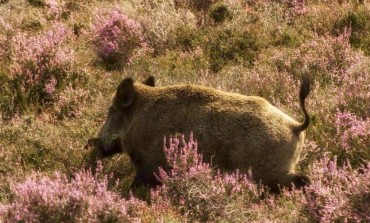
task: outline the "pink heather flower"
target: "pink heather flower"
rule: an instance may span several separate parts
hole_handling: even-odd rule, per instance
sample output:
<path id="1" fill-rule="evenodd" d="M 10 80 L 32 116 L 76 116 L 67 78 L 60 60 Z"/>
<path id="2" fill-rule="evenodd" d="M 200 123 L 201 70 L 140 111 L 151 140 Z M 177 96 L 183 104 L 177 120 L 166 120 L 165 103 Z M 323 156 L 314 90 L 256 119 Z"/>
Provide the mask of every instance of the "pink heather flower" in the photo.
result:
<path id="1" fill-rule="evenodd" d="M 364 148 L 362 149 L 370 148 L 370 118 L 368 117 L 365 119 L 356 116 L 355 114 L 347 112 L 341 112 L 337 111 L 336 116 L 335 124 L 337 133 L 337 137 L 339 138 L 338 143 L 341 147 L 347 150 L 355 149 L 357 147 Z"/>
<path id="2" fill-rule="evenodd" d="M 169 140 L 164 139 L 164 150 L 168 163 L 171 169 L 167 172 L 160 167 L 158 179 L 163 182 L 163 186 L 151 191 L 151 198 L 153 205 L 170 206 L 178 207 L 183 215 L 192 220 L 209 221 L 227 220 L 229 216 L 229 212 L 236 213 L 242 208 L 246 208 L 246 205 L 253 205 L 253 202 L 247 203 L 248 199 L 252 200 L 261 195 L 262 191 L 251 181 L 251 177 L 245 174 L 240 174 L 238 170 L 229 174 L 221 174 L 220 170 L 215 177 L 209 164 L 203 162 L 202 155 L 198 153 L 196 140 L 193 139 L 193 135 L 191 133 L 189 139 L 186 143 L 184 136 L 176 137 L 170 137 Z M 243 201 L 234 211 L 235 203 Z"/>
<path id="3" fill-rule="evenodd" d="M 10 26 L 12 25 L 4 21 L 4 20 L 0 15 L 0 25 L 4 30 L 8 31 L 12 31 L 14 30 L 12 26 Z"/>
<path id="4" fill-rule="evenodd" d="M 353 169 L 348 161 L 344 166 L 338 166 L 336 158 L 329 160 L 328 156 L 324 156 L 319 163 L 315 164 L 311 170 L 311 174 L 312 184 L 306 188 L 307 196 L 306 195 L 307 201 L 306 206 L 310 216 L 314 219 L 323 222 L 335 222 L 339 221 L 348 222 L 366 222 L 370 220 L 369 211 L 370 177 L 370 162 L 368 162 L 366 166 L 363 166 L 358 170 Z"/>
<path id="5" fill-rule="evenodd" d="M 53 95 L 54 91 L 55 93 L 56 88 L 57 80 L 53 77 L 46 83 L 44 88 L 46 93 L 50 95 Z"/>
<path id="6" fill-rule="evenodd" d="M 95 35 L 95 39 L 94 43 L 98 54 L 103 60 L 109 63 L 119 63 L 124 64 L 130 62 L 135 51 L 139 48 L 144 46 L 144 39 L 143 32 L 142 28 L 139 23 L 131 19 L 119 9 L 115 9 L 108 14 L 101 12 L 97 16 L 98 20 L 96 24 L 92 27 L 92 31 Z"/>
<path id="7" fill-rule="evenodd" d="M 95 174 L 90 171 L 78 171 L 70 181 L 65 175 L 55 172 L 53 176 L 45 176 L 39 173 L 34 173 L 27 177 L 25 181 L 20 183 L 12 183 L 11 190 L 14 196 L 10 204 L 0 205 L 0 213 L 2 218 L 7 222 L 15 222 L 19 221 L 26 222 L 62 222 L 66 221 L 77 222 L 94 222 L 114 220 L 120 222 L 133 222 L 137 221 L 137 217 L 133 215 L 140 213 L 140 209 L 147 207 L 145 203 L 134 198 L 127 200 L 123 199 L 117 194 L 108 190 L 108 176 L 98 177 L 101 173 L 102 167 L 100 163 Z"/>
<path id="8" fill-rule="evenodd" d="M 73 51 L 65 47 L 65 42 L 69 40 L 73 37 L 71 30 L 66 28 L 63 24 L 56 23 L 50 30 L 35 35 L 30 33 L 20 31 L 8 33 L 3 42 L 0 34 L 0 46 L 6 46 L 0 50 L 0 54 L 6 62 L 7 68 L 10 79 L 10 86 L 16 86 L 13 90 L 13 96 L 23 100 L 14 100 L 14 113 L 21 112 L 25 107 L 31 104 L 53 106 L 69 85 L 76 85 L 83 72 L 78 72 L 76 66 L 76 62 Z"/>
<path id="9" fill-rule="evenodd" d="M 27 84 L 36 85 L 42 83 L 44 80 L 49 81 L 47 76 L 54 76 L 51 72 L 55 69 L 60 69 L 60 67 L 68 65 L 72 59 L 72 55 L 59 46 L 65 41 L 69 34 L 63 25 L 59 25 L 55 30 L 46 32 L 44 35 L 36 36 L 30 36 L 24 33 L 21 33 L 13 37 L 12 43 L 10 67 L 11 74 L 20 79 L 24 79 Z"/>
<path id="10" fill-rule="evenodd" d="M 353 157 L 358 160 L 366 159 L 366 151 L 369 146 L 367 120 L 370 115 L 370 88 L 369 61 L 361 51 L 354 51 L 349 41 L 352 29 L 348 28 L 338 36 L 318 36 L 305 42 L 295 49 L 273 50 L 262 53 L 254 68 L 243 76 L 250 87 L 249 94 L 255 94 L 263 96 L 288 113 L 294 111 L 293 117 L 300 117 L 301 113 L 297 101 L 298 84 L 297 80 L 303 72 L 309 74 L 313 82 L 313 88 L 306 105 L 309 111 L 313 108 L 320 108 L 310 112 L 313 118 L 317 116 L 319 125 L 312 130 L 323 137 L 316 137 L 319 148 L 325 146 L 329 150 L 339 155 L 338 159 Z M 338 111 L 353 114 L 358 121 L 351 124 L 340 123 L 345 120 L 337 115 Z M 269 88 L 263 87 L 268 84 Z M 284 101 L 279 101 L 282 97 Z"/>
<path id="11" fill-rule="evenodd" d="M 370 187 L 370 162 L 358 170 L 353 169 L 348 162 L 343 166 L 338 165 L 336 159 L 332 160 L 325 156 L 311 168 L 310 175 L 313 184 L 306 188 L 306 194 L 299 190 L 283 191 L 283 196 L 269 196 L 262 200 L 263 189 L 251 181 L 251 173 L 242 174 L 237 170 L 231 173 L 222 173 L 218 170 L 215 176 L 207 163 L 202 163 L 201 155 L 197 153 L 197 145 L 192 135 L 187 143 L 184 136 L 164 140 L 164 150 L 169 164 L 173 169 L 167 172 L 162 169 L 159 174 L 159 178 L 164 185 L 151 191 L 152 206 L 158 206 L 168 209 L 172 207 L 179 209 L 183 216 L 192 221 L 231 221 L 237 219 L 244 221 L 273 222 L 277 220 L 276 216 L 288 216 L 296 222 L 303 209 L 308 211 L 307 219 L 323 222 L 332 222 L 342 220 L 346 221 L 361 222 L 369 220 L 368 196 Z M 292 204 L 295 208 L 292 213 Z"/>
<path id="12" fill-rule="evenodd" d="M 241 174 L 238 170 L 225 174 L 218 170 L 215 175 L 208 165 L 202 162 L 202 156 L 198 154 L 196 142 L 191 135 L 187 143 L 183 135 L 179 138 L 171 137 L 169 141 L 165 141 L 165 150 L 169 164 L 176 169 L 166 172 L 162 169 L 160 175 L 163 185 L 151 191 L 151 205 L 147 207 L 145 203 L 134 198 L 126 200 L 108 189 L 108 177 L 101 173 L 102 166 L 99 162 L 96 175 L 89 171 L 79 171 L 69 180 L 64 174 L 56 173 L 50 177 L 35 172 L 22 183 L 13 183 L 11 187 L 13 198 L 10 203 L 0 205 L 0 215 L 5 222 L 20 221 L 30 222 L 67 220 L 77 222 L 94 222 L 112 219 L 117 221 L 134 222 L 140 222 L 143 213 L 154 215 L 161 219 L 171 211 L 177 210 L 181 215 L 181 219 L 188 221 L 216 222 L 220 221 L 265 222 L 287 221 L 292 222 L 309 221 L 332 222 L 366 222 L 370 219 L 368 214 L 370 210 L 368 205 L 370 190 L 370 162 L 356 170 L 348 163 L 342 166 L 338 165 L 335 157 L 332 161 L 327 155 L 311 167 L 310 174 L 313 183 L 305 189 L 305 193 L 299 190 L 283 191 L 282 195 L 277 196 L 265 195 L 261 198 L 264 190 L 251 181 L 251 173 Z"/>
<path id="13" fill-rule="evenodd" d="M 47 8 L 47 14 L 55 18 L 60 18 L 64 10 L 63 8 L 64 4 L 63 3 L 65 2 L 61 2 L 60 0 L 45 0 L 45 4 Z"/>

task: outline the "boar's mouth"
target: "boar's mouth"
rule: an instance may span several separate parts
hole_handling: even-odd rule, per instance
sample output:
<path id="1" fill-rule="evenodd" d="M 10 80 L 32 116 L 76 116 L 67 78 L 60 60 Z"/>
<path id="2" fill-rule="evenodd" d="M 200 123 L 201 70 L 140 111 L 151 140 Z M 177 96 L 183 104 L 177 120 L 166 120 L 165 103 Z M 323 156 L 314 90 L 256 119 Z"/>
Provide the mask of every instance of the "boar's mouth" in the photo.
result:
<path id="1" fill-rule="evenodd" d="M 86 144 L 85 149 L 91 148 L 92 147 L 93 149 L 97 149 L 99 153 L 100 153 L 102 157 L 105 157 L 113 155 L 117 153 L 119 153 L 123 152 L 121 141 L 120 137 L 118 137 L 115 139 L 107 146 L 104 144 L 101 138 L 92 138 L 88 139 L 87 146 Z"/>

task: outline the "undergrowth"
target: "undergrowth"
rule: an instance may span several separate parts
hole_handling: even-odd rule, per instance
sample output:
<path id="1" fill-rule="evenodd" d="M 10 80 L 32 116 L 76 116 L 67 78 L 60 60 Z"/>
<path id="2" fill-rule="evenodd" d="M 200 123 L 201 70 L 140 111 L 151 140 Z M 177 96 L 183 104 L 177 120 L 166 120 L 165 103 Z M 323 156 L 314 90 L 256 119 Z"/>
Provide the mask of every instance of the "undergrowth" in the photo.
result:
<path id="1" fill-rule="evenodd" d="M 370 25 L 370 4 L 366 1 L 322 1 L 270 0 L 243 1 L 235 0 L 200 1 L 186 0 L 73 1 L 49 0 L 16 0 L 0 2 L 0 221 L 15 222 L 22 220 L 26 222 L 53 221 L 87 222 L 154 221 L 175 222 L 194 221 L 207 222 L 366 222 L 370 220 L 369 199 L 370 119 Z M 297 120 L 302 120 L 297 95 L 300 77 L 305 74 L 309 75 L 314 84 L 307 102 L 307 108 L 311 117 L 311 124 L 306 134 L 307 139 L 298 168 L 309 173 L 313 183 L 304 190 L 285 191 L 281 196 L 270 195 L 261 199 L 262 189 L 251 181 L 247 173 L 217 171 L 204 164 L 197 153 L 195 140 L 190 140 L 180 155 L 189 157 L 194 161 L 184 164 L 177 172 L 160 174 L 164 185 L 150 192 L 143 190 L 148 202 L 140 201 L 128 192 L 134 171 L 127 155 L 123 154 L 104 160 L 97 170 L 85 170 L 86 163 L 84 146 L 89 138 L 94 136 L 103 122 L 114 91 L 123 77 L 130 76 L 139 81 L 153 74 L 159 86 L 184 83 L 204 85 L 231 92 L 262 96 Z M 174 138 L 170 147 L 178 149 Z M 168 150 L 168 156 L 175 155 Z"/>

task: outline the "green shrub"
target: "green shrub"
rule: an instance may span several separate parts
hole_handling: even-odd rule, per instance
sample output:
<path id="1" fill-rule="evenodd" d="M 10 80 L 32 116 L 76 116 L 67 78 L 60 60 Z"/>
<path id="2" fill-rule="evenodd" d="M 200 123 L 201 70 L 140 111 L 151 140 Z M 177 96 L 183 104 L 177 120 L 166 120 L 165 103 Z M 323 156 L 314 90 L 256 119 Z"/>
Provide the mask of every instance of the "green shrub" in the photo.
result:
<path id="1" fill-rule="evenodd" d="M 182 48 L 183 51 L 190 51 L 195 49 L 197 45 L 200 45 L 202 34 L 201 30 L 189 28 L 190 27 L 180 27 L 177 31 L 175 41 L 177 46 L 181 48 Z"/>
<path id="2" fill-rule="evenodd" d="M 350 27 L 352 32 L 350 38 L 350 42 L 352 47 L 362 49 L 366 55 L 370 55 L 370 10 L 365 7 L 361 7 L 361 6 L 350 12 L 334 26 L 341 31 L 346 28 Z"/>
<path id="3" fill-rule="evenodd" d="M 0 120 L 4 114 L 5 117 L 8 114 L 13 113 L 11 104 L 12 104 L 11 90 L 9 84 L 9 78 L 0 68 L 0 90 L 1 88 L 0 95 L 0 112 Z"/>
<path id="4" fill-rule="evenodd" d="M 43 27 L 42 22 L 39 20 L 35 18 L 29 18 L 31 19 L 27 19 L 23 20 L 21 29 L 28 31 L 38 31 L 42 29 Z"/>
<path id="5" fill-rule="evenodd" d="M 232 62 L 240 62 L 247 66 L 247 67 L 251 67 L 255 58 L 258 54 L 258 52 L 262 46 L 253 34 L 247 31 L 240 30 L 236 29 L 220 29 L 218 30 L 213 30 L 217 32 L 215 32 L 210 34 L 208 38 L 209 43 L 206 47 L 208 48 L 208 52 L 210 67 L 211 70 L 216 72 L 222 69 L 227 63 Z"/>
<path id="6" fill-rule="evenodd" d="M 219 3 L 214 5 L 213 5 L 210 10 L 209 15 L 213 20 L 216 23 L 221 23 L 228 19 L 232 17 L 231 13 L 228 9 L 228 8 L 225 4 Z"/>
<path id="7" fill-rule="evenodd" d="M 279 32 L 276 30 L 272 31 L 274 32 L 271 36 L 271 38 L 274 38 L 274 45 L 278 46 L 297 47 L 304 42 L 304 36 L 300 35 L 294 28 L 290 27 L 286 27 L 280 32 Z"/>
<path id="8" fill-rule="evenodd" d="M 33 6 L 38 7 L 44 7 L 46 4 L 45 0 L 27 0 L 28 3 Z"/>

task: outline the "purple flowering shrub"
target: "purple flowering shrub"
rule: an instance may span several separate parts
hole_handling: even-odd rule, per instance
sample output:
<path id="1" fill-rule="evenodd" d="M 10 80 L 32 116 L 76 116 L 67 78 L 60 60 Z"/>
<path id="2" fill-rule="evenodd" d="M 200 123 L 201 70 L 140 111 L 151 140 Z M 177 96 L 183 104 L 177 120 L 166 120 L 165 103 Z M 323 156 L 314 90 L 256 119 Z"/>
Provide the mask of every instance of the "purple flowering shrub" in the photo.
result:
<path id="1" fill-rule="evenodd" d="M 360 160 L 364 157 L 369 157 L 370 153 L 369 149 L 370 147 L 370 117 L 362 118 L 353 113 L 349 112 L 342 112 L 338 111 L 335 115 L 336 139 L 337 144 L 342 150 L 352 161 L 362 162 L 365 160 Z"/>
<path id="2" fill-rule="evenodd" d="M 54 26 L 51 30 L 35 35 L 26 32 L 22 32 L 12 27 L 8 27 L 8 32 L 0 44 L 4 47 L 0 54 L 0 61 L 5 64 L 6 78 L 6 83 L 11 92 L 7 93 L 12 97 L 11 102 L 6 110 L 9 115 L 20 113 L 32 106 L 53 106 L 58 102 L 60 94 L 67 90 L 67 86 L 80 87 L 79 85 L 85 81 L 84 73 L 77 69 L 74 55 L 73 51 L 63 45 L 72 38 L 70 30 L 61 24 Z"/>
<path id="3" fill-rule="evenodd" d="M 370 218 L 370 210 L 368 205 L 370 201 L 370 162 L 358 169 L 353 169 L 348 162 L 342 166 L 338 166 L 336 158 L 331 160 L 326 156 L 312 166 L 310 173 L 312 184 L 305 188 L 305 194 L 302 190 L 283 191 L 283 196 L 269 195 L 262 197 L 265 192 L 263 188 L 252 182 L 251 178 L 253 173 L 241 174 L 237 170 L 231 173 L 214 173 L 209 164 L 202 162 L 202 155 L 197 152 L 197 144 L 191 134 L 189 141 L 185 142 L 184 137 L 178 138 L 170 138 L 164 149 L 168 163 L 173 169 L 167 172 L 160 168 L 159 178 L 163 183 L 162 187 L 152 191 L 152 204 L 167 207 L 173 206 L 178 207 L 182 215 L 192 221 L 225 221 L 229 222 L 242 221 L 268 222 L 278 219 L 288 222 L 308 222 L 312 220 L 323 222 L 367 222 Z"/>
<path id="4" fill-rule="evenodd" d="M 92 31 L 94 35 L 94 41 L 95 49 L 98 55 L 105 63 L 121 67 L 125 65 L 131 61 L 137 50 L 144 46 L 144 41 L 143 30 L 140 24 L 134 20 L 129 18 L 125 13 L 118 9 L 114 9 L 108 13 L 100 12 L 97 16 L 97 21 L 92 28 Z"/>
<path id="5" fill-rule="evenodd" d="M 306 190 L 307 194 L 307 201 L 306 206 L 310 217 L 315 220 L 321 222 L 368 222 L 370 218 L 370 162 L 358 169 L 353 169 L 348 161 L 342 166 L 338 166 L 336 158 L 330 160 L 326 155 L 322 159 L 311 168 L 310 175 L 312 183 Z"/>
<path id="6" fill-rule="evenodd" d="M 190 134 L 190 139 L 186 142 L 183 136 L 179 138 L 171 137 L 167 143 L 166 139 L 164 149 L 168 163 L 173 168 L 167 172 L 160 167 L 158 177 L 164 185 L 151 190 L 150 205 L 133 197 L 128 199 L 122 198 L 117 192 L 117 185 L 111 185 L 114 179 L 104 174 L 102 165 L 99 161 L 95 173 L 85 170 L 79 171 L 70 178 L 63 174 L 56 172 L 50 176 L 39 173 L 33 173 L 22 182 L 13 182 L 10 187 L 11 195 L 8 202 L 0 205 L 0 218 L 7 222 L 58 222 L 62 221 L 75 222 L 122 222 L 185 221 L 216 222 L 222 221 L 231 222 L 342 222 L 365 222 L 370 220 L 370 210 L 368 205 L 370 200 L 370 163 L 357 169 L 352 168 L 349 163 L 339 167 L 336 159 L 331 159 L 326 155 L 311 167 L 310 176 L 312 184 L 305 188 L 305 193 L 301 190 L 283 190 L 282 195 L 272 195 L 265 191 L 263 187 L 252 181 L 252 173 L 241 173 L 236 170 L 229 173 L 214 171 L 209 164 L 203 162 L 202 156 L 197 150 L 197 143 Z"/>
<path id="7" fill-rule="evenodd" d="M 65 175 L 57 172 L 50 176 L 46 176 L 39 173 L 33 173 L 26 178 L 24 182 L 12 183 L 11 188 L 13 195 L 12 201 L 8 204 L 2 204 L 0 207 L 0 215 L 5 222 L 133 222 L 141 215 L 141 210 L 146 206 L 145 202 L 140 201 L 132 197 L 127 200 L 120 197 L 117 193 L 113 192 L 108 189 L 108 176 L 101 177 L 102 169 L 101 164 L 97 169 L 95 175 L 90 171 L 80 171 L 74 174 L 73 178 L 69 180 Z"/>
<path id="8" fill-rule="evenodd" d="M 370 63 L 368 49 L 368 30 L 369 4 L 365 1 L 316 1 L 296 0 L 212 1 L 181 0 L 97 1 L 48 0 L 0 1 L 0 153 L 0 222 L 210 222 L 370 222 L 370 163 Z M 306 102 L 311 120 L 298 168 L 309 175 L 313 183 L 304 190 L 285 191 L 279 196 L 269 194 L 259 185 L 252 181 L 253 173 L 241 173 L 236 170 L 224 173 L 204 162 L 194 139 L 170 138 L 165 147 L 168 162 L 173 168 L 167 172 L 162 169 L 157 175 L 164 185 L 151 190 L 149 204 L 133 198 L 127 199 L 134 170 L 125 154 L 103 160 L 104 172 L 79 171 L 73 175 L 68 174 L 78 167 L 84 152 L 81 148 L 102 122 L 111 96 L 122 76 L 132 75 L 139 81 L 149 74 L 157 77 L 160 86 L 184 83 L 199 84 L 248 95 L 262 96 L 297 120 L 303 118 L 298 101 L 299 82 L 303 73 L 311 76 L 313 88 Z M 221 23 L 208 22 L 214 9 L 226 9 L 230 16 Z M 126 68 L 119 72 L 107 72 L 93 63 L 92 53 L 96 53 L 107 68 Z M 24 177 L 34 169 L 45 172 Z M 114 178 L 104 176 L 105 172 L 114 174 Z M 219 65 L 219 69 L 210 69 L 212 64 Z M 46 174 L 58 170 L 62 173 Z M 61 119 L 67 116 L 77 119 Z M 34 116 L 33 111 L 42 113 Z"/>
<path id="9" fill-rule="evenodd" d="M 261 222 L 272 221 L 278 216 L 285 215 L 287 221 L 299 221 L 318 220 L 322 222 L 331 222 L 341 220 L 347 220 L 357 222 L 363 222 L 369 219 L 369 210 L 368 206 L 370 187 L 369 163 L 358 170 L 353 169 L 349 163 L 338 167 L 336 159 L 331 160 L 326 156 L 313 165 L 310 175 L 313 184 L 305 189 L 305 193 L 299 190 L 284 191 L 282 196 L 276 196 L 270 195 L 261 200 L 263 189 L 251 181 L 251 174 L 241 174 L 237 171 L 230 173 L 214 173 L 210 166 L 202 161 L 202 155 L 197 153 L 197 143 L 193 139 L 191 134 L 189 141 L 185 142 L 184 138 L 170 138 L 168 146 L 164 148 L 168 161 L 172 167 L 172 171 L 166 172 L 160 169 L 159 178 L 163 183 L 162 187 L 152 191 L 152 205 L 171 206 L 177 206 L 186 219 L 204 221 L 217 221 L 221 220 L 232 221 L 236 219 L 247 221 L 256 221 Z"/>
<path id="10" fill-rule="evenodd" d="M 65 1 L 55 0 L 45 0 L 46 12 L 47 17 L 50 19 L 59 19 L 66 16 L 68 12 L 65 6 L 66 4 L 66 2 Z"/>
<path id="11" fill-rule="evenodd" d="M 284 201 L 270 196 L 265 200 L 261 199 L 262 195 L 266 193 L 262 186 L 253 183 L 251 173 L 241 173 L 237 170 L 231 173 L 222 173 L 218 170 L 216 174 L 209 164 L 203 162 L 202 155 L 197 152 L 197 143 L 191 134 L 189 141 L 185 142 L 184 135 L 180 138 L 171 137 L 164 148 L 167 160 L 172 169 L 167 172 L 160 168 L 158 178 L 164 185 L 152 191 L 151 194 L 152 204 L 162 206 L 168 208 L 172 206 L 177 207 L 183 216 L 191 221 L 211 222 L 224 221 L 228 222 L 243 221 L 255 221 L 263 219 L 272 219 L 273 215 L 260 216 L 269 211 L 275 214 L 286 212 L 287 219 L 295 219 L 301 205 L 298 204 L 294 210 L 290 209 L 289 213 L 283 208 L 287 203 L 294 202 L 295 199 Z M 274 210 L 273 202 L 280 202 L 283 204 Z"/>

